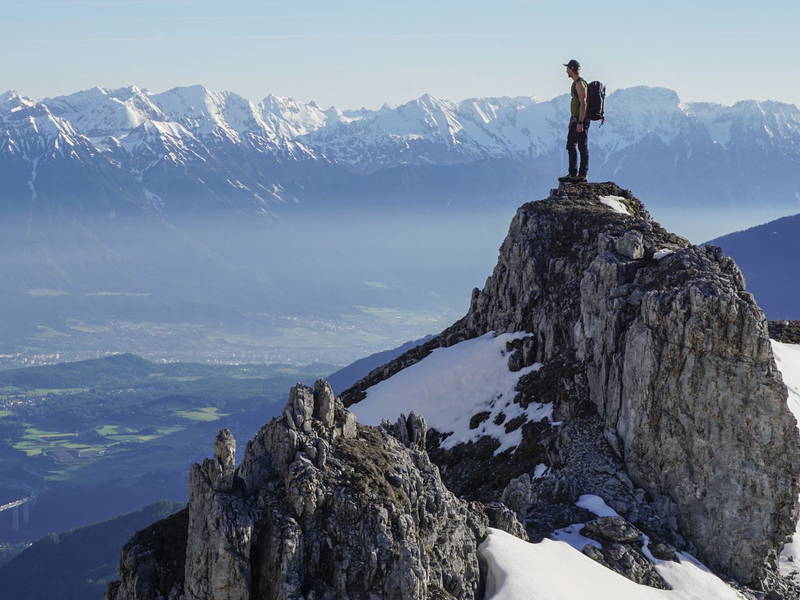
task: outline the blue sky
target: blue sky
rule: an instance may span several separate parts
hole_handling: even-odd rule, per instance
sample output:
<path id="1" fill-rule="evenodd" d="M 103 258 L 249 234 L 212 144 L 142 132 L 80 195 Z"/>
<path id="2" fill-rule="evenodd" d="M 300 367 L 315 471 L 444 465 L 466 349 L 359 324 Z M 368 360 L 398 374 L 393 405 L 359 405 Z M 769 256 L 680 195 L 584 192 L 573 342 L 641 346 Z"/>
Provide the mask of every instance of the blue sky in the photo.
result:
<path id="1" fill-rule="evenodd" d="M 624 0 L 555 2 L 511 0 L 484 2 L 440 0 L 395 2 L 315 0 L 294 3 L 244 0 L 1 0 L 4 32 L 0 44 L 0 87 L 40 98 L 95 86 L 116 87 L 134 84 L 157 91 L 200 82 L 214 89 L 229 89 L 255 100 L 272 93 L 344 108 L 377 107 L 385 101 L 396 104 L 427 92 L 448 99 L 498 95 L 534 95 L 547 98 L 566 92 L 569 86 L 560 64 L 575 56 L 582 62 L 586 78 L 603 80 L 610 90 L 641 84 L 671 87 L 686 101 L 702 100 L 729 103 L 745 98 L 772 99 L 800 104 L 800 81 L 795 63 L 800 55 L 795 42 L 800 16 L 800 2 L 784 0 L 761 3 L 713 0 L 648 3 Z"/>

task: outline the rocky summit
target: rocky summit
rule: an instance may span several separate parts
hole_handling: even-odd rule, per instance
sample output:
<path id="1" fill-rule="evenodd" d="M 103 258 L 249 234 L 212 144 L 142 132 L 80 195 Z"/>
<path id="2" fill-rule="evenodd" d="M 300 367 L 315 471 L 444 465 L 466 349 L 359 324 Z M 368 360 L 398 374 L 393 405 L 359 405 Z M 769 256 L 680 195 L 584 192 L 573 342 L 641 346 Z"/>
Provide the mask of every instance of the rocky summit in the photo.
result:
<path id="1" fill-rule="evenodd" d="M 660 227 L 631 193 L 611 183 L 561 185 L 544 200 L 520 206 L 500 250 L 497 266 L 482 290 L 474 290 L 466 316 L 434 338 L 378 368 L 336 399 L 326 382 L 292 388 L 283 415 L 264 426 L 247 446 L 237 467 L 234 439 L 223 429 L 216 438 L 214 457 L 191 467 L 189 509 L 140 533 L 125 547 L 120 565 L 121 581 L 110 586 L 108 600 L 359 599 L 481 599 L 487 584 L 486 560 L 479 548 L 493 526 L 537 543 L 545 538 L 568 541 L 597 563 L 649 588 L 671 590 L 670 570 L 658 570 L 663 561 L 681 561 L 691 553 L 752 598 L 796 598 L 799 590 L 776 570 L 776 556 L 797 523 L 800 482 L 800 441 L 794 416 L 787 409 L 787 392 L 772 354 L 767 323 L 735 263 L 717 248 L 695 246 Z M 490 398 L 486 406 L 464 406 L 470 432 L 494 431 L 456 444 L 448 427 L 428 428 L 424 418 L 407 410 L 408 396 L 391 397 L 392 420 L 373 426 L 360 424 L 346 407 L 370 402 L 372 389 L 467 341 L 492 335 L 509 334 L 502 355 L 509 372 L 519 373 L 513 399 Z"/>
<path id="2" fill-rule="evenodd" d="M 530 337 L 518 341 L 509 361 L 515 369 L 540 361 L 545 367 L 521 379 L 516 403 L 552 400 L 557 426 L 523 425 L 524 441 L 518 448 L 498 457 L 477 445 L 432 453 L 443 465 L 444 479 L 459 494 L 477 490 L 472 473 L 481 463 L 494 463 L 502 475 L 482 495 L 489 498 L 515 477 L 525 477 L 538 462 L 549 466 L 552 476 L 535 482 L 520 514 L 533 513 L 534 529 L 545 536 L 547 529 L 579 517 L 571 509 L 557 519 L 555 505 L 571 506 L 580 493 L 596 493 L 611 500 L 616 511 L 680 544 L 690 547 L 714 568 L 747 583 L 759 579 L 796 523 L 798 483 L 798 437 L 795 421 L 786 404 L 787 393 L 770 348 L 767 322 L 734 262 L 715 247 L 695 246 L 662 228 L 631 193 L 611 183 L 563 184 L 545 200 L 522 205 L 513 219 L 494 270 L 482 290 L 474 289 L 468 314 L 437 337 L 376 370 L 341 395 L 346 404 L 362 401 L 371 387 L 428 356 L 433 351 L 490 332 L 530 332 Z"/>

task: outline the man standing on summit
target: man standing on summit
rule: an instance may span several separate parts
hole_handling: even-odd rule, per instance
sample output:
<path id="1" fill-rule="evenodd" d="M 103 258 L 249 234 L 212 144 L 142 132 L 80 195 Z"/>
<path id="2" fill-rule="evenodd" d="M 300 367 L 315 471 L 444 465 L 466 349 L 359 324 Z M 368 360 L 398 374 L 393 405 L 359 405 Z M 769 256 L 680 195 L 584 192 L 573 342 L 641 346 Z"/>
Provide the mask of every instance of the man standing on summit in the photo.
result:
<path id="1" fill-rule="evenodd" d="M 573 81 L 571 88 L 570 118 L 566 146 L 569 158 L 569 171 L 567 176 L 559 177 L 559 181 L 573 183 L 586 182 L 589 160 L 587 140 L 587 133 L 590 123 L 587 113 L 587 83 L 580 75 L 580 64 L 576 59 L 572 59 L 564 65 L 566 69 L 566 73 Z M 578 150 L 580 154 L 580 169 L 578 165 Z"/>

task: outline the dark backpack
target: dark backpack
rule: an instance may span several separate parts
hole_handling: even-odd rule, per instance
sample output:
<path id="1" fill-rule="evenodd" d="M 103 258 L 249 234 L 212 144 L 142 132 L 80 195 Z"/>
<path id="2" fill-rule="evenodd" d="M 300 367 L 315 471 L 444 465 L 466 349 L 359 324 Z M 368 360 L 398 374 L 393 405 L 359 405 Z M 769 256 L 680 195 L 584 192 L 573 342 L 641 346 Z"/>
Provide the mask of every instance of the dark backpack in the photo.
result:
<path id="1" fill-rule="evenodd" d="M 594 121 L 599 120 L 604 121 L 604 104 L 606 92 L 604 84 L 598 81 L 594 81 L 588 84 L 587 93 L 587 110 L 586 117 L 590 120 Z"/>

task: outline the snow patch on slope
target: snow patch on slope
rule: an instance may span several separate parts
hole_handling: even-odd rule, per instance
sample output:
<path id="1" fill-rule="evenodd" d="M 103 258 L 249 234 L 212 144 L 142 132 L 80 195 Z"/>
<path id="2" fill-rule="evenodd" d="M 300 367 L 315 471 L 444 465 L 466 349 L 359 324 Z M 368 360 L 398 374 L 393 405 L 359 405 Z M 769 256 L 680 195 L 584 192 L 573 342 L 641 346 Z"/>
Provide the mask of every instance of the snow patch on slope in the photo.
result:
<path id="1" fill-rule="evenodd" d="M 579 532 L 586 526 L 585 522 L 575 523 L 568 526 L 556 530 L 551 534 L 551 538 L 556 541 L 565 542 L 580 552 L 587 545 L 591 545 L 599 549 L 603 546 L 596 540 L 584 536 Z M 579 497 L 576 505 L 592 513 L 598 517 L 619 517 L 618 513 L 607 505 L 603 499 L 596 495 L 586 494 Z"/>
<path id="2" fill-rule="evenodd" d="M 668 248 L 662 248 L 655 252 L 653 258 L 656 260 L 660 260 L 673 253 L 673 250 Z"/>
<path id="3" fill-rule="evenodd" d="M 546 477 L 549 473 L 550 467 L 544 463 L 540 463 L 535 466 L 533 472 L 532 477 L 535 481 L 535 479 L 541 479 Z"/>
<path id="4" fill-rule="evenodd" d="M 522 437 L 521 427 L 507 434 L 504 426 L 514 418 L 523 417 L 529 421 L 552 419 L 552 404 L 531 403 L 526 409 L 513 402 L 516 393 L 515 388 L 520 377 L 542 367 L 537 363 L 515 372 L 509 370 L 506 343 L 531 335 L 523 332 L 501 334 L 496 336 L 491 332 L 479 337 L 464 341 L 447 348 L 438 348 L 422 360 L 366 390 L 366 398 L 349 408 L 361 423 L 378 425 L 382 420 L 394 421 L 401 412 L 408 413 L 412 411 L 424 416 L 429 426 L 442 433 L 453 432 L 442 442 L 442 447 L 451 448 L 459 444 L 478 440 L 483 436 L 492 436 L 500 442 L 495 454 L 519 445 Z M 470 429 L 471 417 L 484 411 L 489 415 L 476 428 Z"/>
<path id="5" fill-rule="evenodd" d="M 778 368 L 781 372 L 789 394 L 788 401 L 788 406 L 800 425 L 800 344 L 790 344 L 771 340 L 772 347 L 776 362 Z"/>
<path id="6" fill-rule="evenodd" d="M 600 202 L 608 207 L 613 211 L 620 214 L 632 216 L 624 202 L 624 198 L 620 196 L 608 195 L 610 196 L 600 196 L 599 198 Z"/>
<path id="7" fill-rule="evenodd" d="M 596 495 L 590 494 L 586 494 L 579 497 L 576 505 L 594 514 L 598 517 L 619 517 L 618 513 L 607 505 L 603 499 Z"/>
<path id="8" fill-rule="evenodd" d="M 772 347 L 777 366 L 781 372 L 788 391 L 788 406 L 798 422 L 800 428 L 800 345 L 784 343 L 771 340 Z M 780 571 L 783 575 L 792 576 L 796 581 L 800 581 L 800 522 L 797 523 L 796 530 L 790 542 L 785 545 L 780 555 L 778 564 Z"/>

